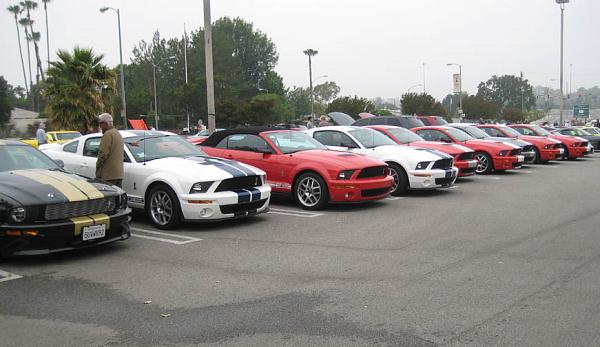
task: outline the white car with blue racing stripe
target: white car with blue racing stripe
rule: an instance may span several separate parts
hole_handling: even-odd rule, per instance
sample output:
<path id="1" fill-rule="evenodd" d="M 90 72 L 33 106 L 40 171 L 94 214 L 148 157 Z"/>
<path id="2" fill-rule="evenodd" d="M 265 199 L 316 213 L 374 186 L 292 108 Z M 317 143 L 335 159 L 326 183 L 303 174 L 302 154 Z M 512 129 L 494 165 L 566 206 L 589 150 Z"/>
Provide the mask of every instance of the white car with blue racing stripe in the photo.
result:
<path id="1" fill-rule="evenodd" d="M 390 194 L 396 196 L 404 194 L 408 189 L 427 189 L 444 188 L 452 186 L 456 180 L 459 171 L 454 165 L 453 157 L 444 153 L 430 149 L 400 146 L 384 135 L 379 132 L 369 128 L 349 126 L 330 126 L 314 128 L 304 132 L 333 150 L 339 150 L 362 154 L 384 161 L 390 166 L 390 170 L 394 180 L 393 188 Z"/>
<path id="2" fill-rule="evenodd" d="M 183 221 L 212 221 L 247 216 L 267 212 L 272 190 L 265 180 L 265 172 L 259 169 L 236 161 L 209 157 L 198 147 L 191 144 L 175 134 L 155 131 L 120 131 L 125 143 L 125 155 L 123 188 L 128 195 L 129 205 L 133 208 L 144 209 L 152 223 L 162 229 L 174 229 Z M 61 145 L 47 145 L 39 148 L 52 158 L 63 162 L 65 170 L 89 177 L 95 177 L 95 165 L 102 134 L 97 133 L 83 136 Z"/>

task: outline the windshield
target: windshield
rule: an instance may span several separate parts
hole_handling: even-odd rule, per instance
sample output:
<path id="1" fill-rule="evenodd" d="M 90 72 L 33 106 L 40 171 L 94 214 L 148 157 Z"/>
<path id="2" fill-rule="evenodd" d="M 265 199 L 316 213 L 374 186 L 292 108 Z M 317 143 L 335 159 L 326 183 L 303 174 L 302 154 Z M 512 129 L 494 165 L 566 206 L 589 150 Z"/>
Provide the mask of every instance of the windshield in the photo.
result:
<path id="1" fill-rule="evenodd" d="M 591 133 L 587 132 L 586 130 L 580 129 L 575 128 L 575 129 L 572 130 L 579 136 L 591 136 Z"/>
<path id="2" fill-rule="evenodd" d="M 480 129 L 473 126 L 469 126 L 461 128 L 462 129 L 467 133 L 473 137 L 477 139 L 483 139 L 491 136 L 486 133 L 486 132 Z"/>
<path id="3" fill-rule="evenodd" d="M 326 147 L 306 134 L 298 131 L 282 131 L 280 132 L 273 132 L 265 134 L 268 139 L 284 154 L 288 154 L 301 151 L 312 150 L 323 150 L 327 149 Z"/>
<path id="4" fill-rule="evenodd" d="M 396 143 L 392 140 L 377 131 L 370 129 L 363 128 L 359 129 L 350 130 L 349 133 L 357 139 L 364 147 L 368 148 L 372 148 L 380 146 L 389 145 L 396 145 Z"/>
<path id="5" fill-rule="evenodd" d="M 551 133 L 539 126 L 535 125 L 531 127 L 535 132 L 542 136 L 550 136 L 551 134 Z"/>
<path id="6" fill-rule="evenodd" d="M 436 119 L 438 123 L 438 125 L 447 125 L 448 123 L 444 118 L 439 116 L 435 116 Z"/>
<path id="7" fill-rule="evenodd" d="M 503 126 L 502 128 L 501 126 L 501 130 L 508 135 L 508 136 L 514 138 L 519 137 L 523 134 L 521 134 L 517 131 L 507 126 Z"/>
<path id="8" fill-rule="evenodd" d="M 447 133 L 451 136 L 457 141 L 464 141 L 473 140 L 474 138 L 468 134 L 461 130 L 460 130 L 450 127 L 447 128 Z"/>
<path id="9" fill-rule="evenodd" d="M 585 131 L 593 135 L 594 134 L 600 134 L 600 130 L 596 128 L 585 128 Z"/>
<path id="10" fill-rule="evenodd" d="M 411 129 L 416 127 L 420 127 L 424 126 L 424 123 L 420 120 L 415 117 L 410 116 L 408 117 L 402 117 L 404 120 L 403 124 L 404 122 L 406 128 Z"/>
<path id="11" fill-rule="evenodd" d="M 30 146 L 16 145 L 7 145 L 3 146 L 0 146 L 0 172 L 17 170 L 40 169 L 47 169 L 60 170 L 59 166 L 51 159 L 38 150 Z"/>
<path id="12" fill-rule="evenodd" d="M 197 147 L 178 136 L 165 136 L 139 137 L 139 136 L 125 139 L 126 146 L 131 152 L 137 162 L 149 161 L 151 160 L 169 157 L 205 156 L 206 154 Z"/>
<path id="13" fill-rule="evenodd" d="M 418 135 L 406 129 L 402 128 L 390 128 L 386 130 L 401 143 L 405 144 L 417 141 L 424 141 L 424 139 Z"/>
<path id="14" fill-rule="evenodd" d="M 64 140 L 65 141 L 74 139 L 79 137 L 82 135 L 78 132 L 70 132 L 66 133 L 55 133 L 57 140 L 62 141 Z"/>

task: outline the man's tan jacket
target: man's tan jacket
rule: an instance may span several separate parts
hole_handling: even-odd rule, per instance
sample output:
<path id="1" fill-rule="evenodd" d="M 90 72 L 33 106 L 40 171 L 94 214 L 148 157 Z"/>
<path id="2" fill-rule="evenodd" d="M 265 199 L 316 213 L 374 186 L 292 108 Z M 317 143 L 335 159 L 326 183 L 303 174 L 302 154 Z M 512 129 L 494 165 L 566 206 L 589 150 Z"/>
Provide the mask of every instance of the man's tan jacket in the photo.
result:
<path id="1" fill-rule="evenodd" d="M 96 178 L 104 180 L 123 180 L 124 145 L 122 135 L 113 127 L 104 132 L 100 145 L 96 166 Z"/>

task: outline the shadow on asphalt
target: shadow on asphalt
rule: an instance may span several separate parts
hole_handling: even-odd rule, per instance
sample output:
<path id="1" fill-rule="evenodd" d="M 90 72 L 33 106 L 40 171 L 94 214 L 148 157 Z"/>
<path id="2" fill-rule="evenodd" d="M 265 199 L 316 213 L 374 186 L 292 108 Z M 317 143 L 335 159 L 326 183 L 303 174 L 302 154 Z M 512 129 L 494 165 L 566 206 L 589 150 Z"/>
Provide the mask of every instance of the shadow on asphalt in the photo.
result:
<path id="1" fill-rule="evenodd" d="M 84 249 L 80 249 L 45 255 L 6 258 L 1 261 L 2 264 L 37 267 L 41 265 L 59 265 L 65 263 L 72 263 L 73 261 L 84 260 L 101 257 L 108 256 L 122 252 L 127 251 L 127 247 L 128 240 L 124 241 L 119 241 L 109 244 Z"/>

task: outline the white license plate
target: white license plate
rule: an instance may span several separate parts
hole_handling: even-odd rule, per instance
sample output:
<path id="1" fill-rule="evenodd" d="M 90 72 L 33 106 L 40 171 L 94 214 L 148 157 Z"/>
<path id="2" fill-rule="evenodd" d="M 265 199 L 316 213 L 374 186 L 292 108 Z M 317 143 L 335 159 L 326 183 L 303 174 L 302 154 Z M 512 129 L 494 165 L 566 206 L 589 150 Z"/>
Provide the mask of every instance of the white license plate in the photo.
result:
<path id="1" fill-rule="evenodd" d="M 88 226 L 83 228 L 82 233 L 83 241 L 97 239 L 105 237 L 106 233 L 106 227 L 103 223 L 99 225 L 94 225 Z"/>
<path id="2" fill-rule="evenodd" d="M 523 162 L 524 160 L 524 156 L 522 155 L 517 155 L 518 161 L 519 162 Z"/>
<path id="3" fill-rule="evenodd" d="M 468 163 L 468 167 L 471 168 L 476 167 L 477 165 L 477 161 L 472 161 Z"/>
<path id="4" fill-rule="evenodd" d="M 560 148 L 559 151 L 560 154 L 564 154 L 564 149 L 562 148 Z"/>

